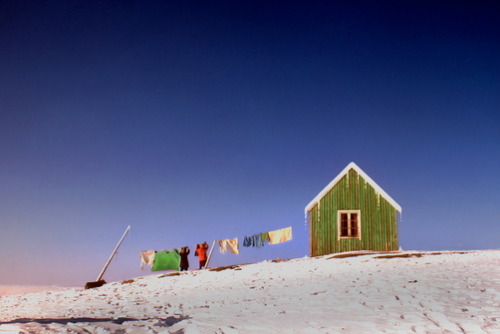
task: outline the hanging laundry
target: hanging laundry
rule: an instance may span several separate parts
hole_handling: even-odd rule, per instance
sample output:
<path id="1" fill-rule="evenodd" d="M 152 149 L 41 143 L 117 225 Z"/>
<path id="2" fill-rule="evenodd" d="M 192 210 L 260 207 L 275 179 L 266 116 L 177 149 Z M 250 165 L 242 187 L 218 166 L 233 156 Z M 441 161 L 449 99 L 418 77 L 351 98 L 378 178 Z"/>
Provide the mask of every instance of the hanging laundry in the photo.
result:
<path id="1" fill-rule="evenodd" d="M 292 227 L 286 227 L 288 228 L 284 228 L 277 230 L 268 232 L 269 236 L 269 243 L 271 244 L 275 244 L 285 242 L 291 240 L 292 240 Z"/>
<path id="2" fill-rule="evenodd" d="M 249 236 L 245 236 L 243 246 L 246 247 L 262 247 L 264 246 L 264 242 L 263 244 L 261 233 L 260 233 Z"/>
<path id="3" fill-rule="evenodd" d="M 238 238 L 233 238 L 235 239 L 226 239 L 220 240 L 218 241 L 219 245 L 220 252 L 222 253 L 226 253 L 228 247 L 232 254 L 239 254 L 239 243 Z"/>
<path id="4" fill-rule="evenodd" d="M 263 247 L 264 245 L 263 241 L 262 240 L 261 233 L 259 233 L 252 236 L 252 237 L 254 240 L 254 246 L 257 247 Z"/>
<path id="5" fill-rule="evenodd" d="M 162 251 L 155 254 L 154 262 L 153 264 L 152 271 L 173 270 L 179 270 L 180 260 L 181 258 L 178 250 L 176 249 L 170 251 Z"/>
<path id="6" fill-rule="evenodd" d="M 261 238 L 262 242 L 270 241 L 269 240 L 269 232 L 263 232 L 265 233 L 261 233 Z"/>
<path id="7" fill-rule="evenodd" d="M 244 247 L 248 247 L 252 246 L 252 238 L 247 236 L 244 237 L 243 245 Z"/>
<path id="8" fill-rule="evenodd" d="M 142 251 L 140 252 L 141 266 L 141 270 L 143 270 L 145 264 L 146 265 L 150 265 L 152 266 L 153 264 L 156 251 L 154 250 L 150 251 Z"/>

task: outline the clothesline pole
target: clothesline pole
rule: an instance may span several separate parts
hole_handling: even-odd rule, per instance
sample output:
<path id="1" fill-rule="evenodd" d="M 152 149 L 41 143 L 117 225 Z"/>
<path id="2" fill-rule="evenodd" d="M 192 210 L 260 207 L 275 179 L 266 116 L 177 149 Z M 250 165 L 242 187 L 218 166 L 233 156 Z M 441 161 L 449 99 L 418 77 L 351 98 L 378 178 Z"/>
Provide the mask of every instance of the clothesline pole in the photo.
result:
<path id="1" fill-rule="evenodd" d="M 204 269 L 207 269 L 209 264 L 215 244 L 216 240 L 214 240 L 212 244 L 212 246 L 209 253 L 206 264 L 205 263 Z"/>
<path id="2" fill-rule="evenodd" d="M 115 248 L 111 254 L 111 255 L 103 268 L 96 281 L 100 281 L 113 258 L 128 232 L 129 232 L 131 228 L 130 224 L 126 229 L 118 243 Z"/>

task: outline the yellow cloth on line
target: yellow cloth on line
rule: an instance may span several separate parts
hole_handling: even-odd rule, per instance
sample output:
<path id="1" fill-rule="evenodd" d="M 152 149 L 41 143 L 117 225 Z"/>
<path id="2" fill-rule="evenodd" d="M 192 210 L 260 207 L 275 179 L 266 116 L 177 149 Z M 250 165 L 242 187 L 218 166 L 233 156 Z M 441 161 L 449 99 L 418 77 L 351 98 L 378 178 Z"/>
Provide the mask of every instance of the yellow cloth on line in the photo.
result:
<path id="1" fill-rule="evenodd" d="M 292 227 L 286 227 L 288 228 L 284 228 L 277 230 L 268 232 L 269 236 L 269 244 L 275 244 L 285 242 L 291 240 L 292 240 Z"/>
<path id="2" fill-rule="evenodd" d="M 220 240 L 218 241 L 219 245 L 220 252 L 222 253 L 226 253 L 228 248 L 232 254 L 239 254 L 239 243 L 238 238 L 233 238 L 235 239 L 226 239 Z"/>

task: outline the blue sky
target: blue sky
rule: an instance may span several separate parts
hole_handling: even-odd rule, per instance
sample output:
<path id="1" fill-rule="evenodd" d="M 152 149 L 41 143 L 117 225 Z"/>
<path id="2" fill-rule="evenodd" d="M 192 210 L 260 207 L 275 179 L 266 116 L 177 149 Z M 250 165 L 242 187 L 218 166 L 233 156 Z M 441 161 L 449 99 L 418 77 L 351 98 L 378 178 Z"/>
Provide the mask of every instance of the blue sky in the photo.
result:
<path id="1" fill-rule="evenodd" d="M 161 250 L 247 235 L 293 226 L 294 241 L 257 249 L 242 249 L 240 256 L 214 253 L 213 265 L 221 265 L 306 256 L 309 249 L 303 211 L 306 204 L 352 160 L 403 207 L 399 244 L 405 249 L 498 249 L 500 238 L 500 79 L 500 7 L 493 2 L 373 1 L 326 2 L 322 1 L 201 1 L 107 1 L 58 1 L 42 2 L 18 1 L 0 3 L 0 250 L 0 284 L 36 284 L 81 285 L 96 278 L 127 224 L 133 227 L 104 278 L 111 281 L 149 274 L 139 269 L 138 251 L 153 249 Z M 193 255 L 190 268 L 195 268 L 197 260 Z"/>

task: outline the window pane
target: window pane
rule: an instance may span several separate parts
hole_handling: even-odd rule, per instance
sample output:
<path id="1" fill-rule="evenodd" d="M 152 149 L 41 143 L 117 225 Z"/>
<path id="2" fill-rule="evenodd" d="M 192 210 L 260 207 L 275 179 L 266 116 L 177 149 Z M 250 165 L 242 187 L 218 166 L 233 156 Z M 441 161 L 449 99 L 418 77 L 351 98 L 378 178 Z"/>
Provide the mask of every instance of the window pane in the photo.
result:
<path id="1" fill-rule="evenodd" d="M 341 228 L 343 229 L 347 229 L 348 227 L 348 222 L 346 221 L 341 221 Z"/>
<path id="2" fill-rule="evenodd" d="M 348 212 L 347 210 L 343 212 L 339 212 L 339 222 L 338 220 L 339 227 L 339 231 L 340 237 L 347 238 L 359 238 L 359 213 L 355 212 Z"/>

